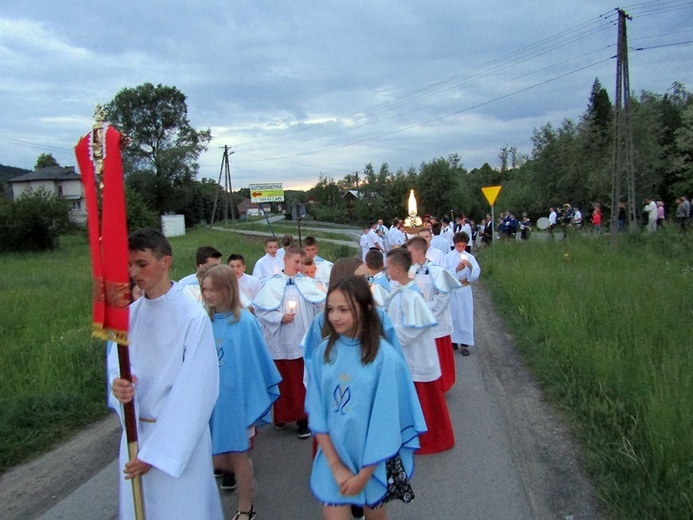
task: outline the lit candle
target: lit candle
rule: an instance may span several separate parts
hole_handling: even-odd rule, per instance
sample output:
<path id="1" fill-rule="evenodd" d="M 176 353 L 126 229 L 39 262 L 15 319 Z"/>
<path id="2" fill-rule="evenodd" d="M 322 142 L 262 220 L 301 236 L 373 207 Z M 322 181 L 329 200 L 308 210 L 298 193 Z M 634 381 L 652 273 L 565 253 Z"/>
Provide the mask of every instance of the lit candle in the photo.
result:
<path id="1" fill-rule="evenodd" d="M 294 313 L 298 302 L 297 301 L 297 300 L 292 298 L 287 300 L 287 306 L 289 310 L 289 312 Z"/>

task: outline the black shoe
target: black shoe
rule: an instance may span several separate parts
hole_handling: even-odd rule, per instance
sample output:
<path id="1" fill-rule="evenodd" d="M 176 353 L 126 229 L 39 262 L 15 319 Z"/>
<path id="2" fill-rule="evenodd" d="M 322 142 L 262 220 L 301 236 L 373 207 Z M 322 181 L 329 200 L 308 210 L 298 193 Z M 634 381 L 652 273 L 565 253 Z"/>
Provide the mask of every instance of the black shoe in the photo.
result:
<path id="1" fill-rule="evenodd" d="M 458 350 L 459 347 L 457 343 L 452 343 L 452 346 L 453 350 Z"/>
<path id="2" fill-rule="evenodd" d="M 468 356 L 470 355 L 470 351 L 468 350 L 467 346 L 463 345 L 461 347 L 460 353 L 461 351 L 462 356 Z"/>
<path id="3" fill-rule="evenodd" d="M 230 473 L 224 473 L 221 484 L 220 488 L 223 490 L 234 490 L 236 487 L 236 482 L 235 475 Z"/>
<path id="4" fill-rule="evenodd" d="M 306 420 L 302 420 L 297 422 L 298 429 L 297 432 L 297 437 L 300 439 L 306 439 L 310 437 L 311 433 L 308 427 L 308 421 Z"/>
<path id="5" fill-rule="evenodd" d="M 351 505 L 351 514 L 353 518 L 364 518 L 364 511 L 363 507 L 354 505 Z"/>
<path id="6" fill-rule="evenodd" d="M 286 424 L 284 423 L 276 423 L 275 422 L 274 427 L 277 430 L 281 430 L 285 428 Z"/>
<path id="7" fill-rule="evenodd" d="M 224 472 L 223 471 L 218 469 L 214 469 L 214 477 L 217 478 L 221 478 L 224 474 Z"/>

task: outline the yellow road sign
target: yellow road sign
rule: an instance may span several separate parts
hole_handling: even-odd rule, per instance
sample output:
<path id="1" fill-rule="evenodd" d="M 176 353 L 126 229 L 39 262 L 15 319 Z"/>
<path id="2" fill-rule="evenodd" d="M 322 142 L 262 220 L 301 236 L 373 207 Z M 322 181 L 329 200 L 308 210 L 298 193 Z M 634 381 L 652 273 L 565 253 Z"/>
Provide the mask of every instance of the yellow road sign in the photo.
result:
<path id="1" fill-rule="evenodd" d="M 481 189 L 484 195 L 490 206 L 493 206 L 498 195 L 502 187 L 503 186 L 490 186 L 488 187 L 482 187 Z"/>

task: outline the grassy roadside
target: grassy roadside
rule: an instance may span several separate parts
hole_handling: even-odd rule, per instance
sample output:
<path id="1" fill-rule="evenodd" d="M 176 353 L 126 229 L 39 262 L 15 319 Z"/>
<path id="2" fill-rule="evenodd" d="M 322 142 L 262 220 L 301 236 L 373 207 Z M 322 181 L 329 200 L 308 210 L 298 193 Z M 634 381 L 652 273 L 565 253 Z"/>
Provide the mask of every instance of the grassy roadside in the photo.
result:
<path id="1" fill-rule="evenodd" d="M 0 393 L 0 473 L 51 448 L 80 428 L 105 415 L 105 392 L 104 343 L 91 338 L 91 269 L 87 241 L 83 235 L 62 236 L 60 250 L 43 254 L 0 255 Z M 188 232 L 185 236 L 171 238 L 175 259 L 171 271 L 171 279 L 179 279 L 195 270 L 195 250 L 202 245 L 211 245 L 222 251 L 225 259 L 231 252 L 244 254 L 250 273 L 256 260 L 264 254 L 262 238 L 247 237 L 228 232 L 198 228 Z M 349 247 L 320 243 L 320 254 L 331 260 L 354 253 Z"/>
<path id="2" fill-rule="evenodd" d="M 690 261 L 693 245 L 683 241 L 674 231 L 653 236 L 624 236 L 616 249 L 605 238 L 598 240 L 588 237 L 572 237 L 568 241 L 495 244 L 480 255 L 486 285 L 517 338 L 523 355 L 551 400 L 566 411 L 585 449 L 590 471 L 601 497 L 613 518 L 674 519 L 693 518 L 693 351 L 690 346 L 693 303 L 693 268 Z"/>

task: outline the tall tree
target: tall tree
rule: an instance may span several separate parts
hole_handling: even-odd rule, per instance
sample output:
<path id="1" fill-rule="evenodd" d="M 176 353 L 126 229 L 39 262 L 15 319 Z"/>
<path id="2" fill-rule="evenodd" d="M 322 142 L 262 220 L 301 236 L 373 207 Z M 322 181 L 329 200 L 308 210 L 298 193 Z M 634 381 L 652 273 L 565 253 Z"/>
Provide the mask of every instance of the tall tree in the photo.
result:
<path id="1" fill-rule="evenodd" d="M 41 153 L 38 157 L 34 167 L 35 170 L 47 167 L 60 166 L 56 159 L 54 158 L 52 154 L 48 153 Z"/>
<path id="2" fill-rule="evenodd" d="M 205 150 L 211 138 L 210 130 L 196 130 L 190 124 L 187 113 L 186 96 L 175 87 L 146 83 L 134 88 L 126 88 L 120 91 L 110 103 L 105 106 L 108 119 L 131 139 L 131 143 L 124 152 L 124 160 L 127 174 L 141 170 L 150 170 L 160 179 L 172 185 L 178 185 L 194 179 L 198 170 L 197 158 L 201 152 Z"/>

